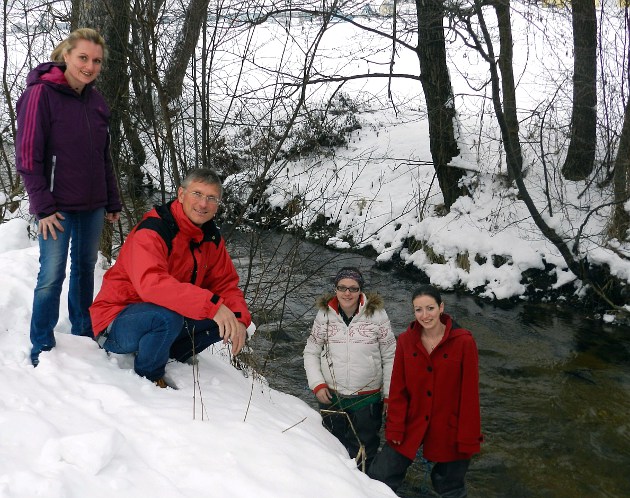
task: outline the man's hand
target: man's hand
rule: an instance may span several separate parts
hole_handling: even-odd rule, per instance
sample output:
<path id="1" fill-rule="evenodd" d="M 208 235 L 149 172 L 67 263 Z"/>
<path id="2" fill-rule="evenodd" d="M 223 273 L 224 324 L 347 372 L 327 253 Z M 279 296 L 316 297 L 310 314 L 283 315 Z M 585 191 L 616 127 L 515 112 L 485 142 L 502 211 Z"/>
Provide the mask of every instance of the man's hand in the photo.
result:
<path id="1" fill-rule="evenodd" d="M 226 343 L 230 340 L 232 343 L 232 353 L 235 357 L 245 344 L 246 336 L 246 329 L 245 325 L 237 320 L 233 312 L 222 303 L 213 318 L 219 327 L 219 335 L 223 338 L 223 342 Z"/>
<path id="2" fill-rule="evenodd" d="M 329 390 L 326 386 L 326 388 L 319 389 L 315 394 L 318 400 L 321 404 L 331 404 L 332 400 L 332 398 Z"/>
<path id="3" fill-rule="evenodd" d="M 57 212 L 49 216 L 41 219 L 40 218 L 38 225 L 38 232 L 42 234 L 44 240 L 47 240 L 49 232 L 53 239 L 53 240 L 57 240 L 56 230 L 59 230 L 60 232 L 64 232 L 64 229 L 59 220 L 65 220 L 64 216 L 58 212 Z"/>

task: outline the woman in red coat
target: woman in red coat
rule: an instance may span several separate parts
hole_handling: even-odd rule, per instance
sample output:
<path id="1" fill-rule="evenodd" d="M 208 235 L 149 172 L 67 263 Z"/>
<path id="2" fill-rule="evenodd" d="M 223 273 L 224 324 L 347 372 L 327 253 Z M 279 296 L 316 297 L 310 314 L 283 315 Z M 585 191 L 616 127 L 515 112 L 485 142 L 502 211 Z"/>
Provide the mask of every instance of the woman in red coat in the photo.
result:
<path id="1" fill-rule="evenodd" d="M 483 437 L 481 433 L 478 379 L 478 351 L 471 332 L 458 326 L 444 311 L 444 304 L 437 289 L 430 285 L 422 285 L 412 296 L 415 320 L 398 339 L 391 381 L 385 435 L 387 443 L 377 456 L 369 470 L 370 476 L 386 483 L 396 492 L 422 444 L 424 457 L 434 463 L 431 475 L 433 487 L 440 496 L 446 498 L 466 498 L 465 475 L 472 455 L 479 452 Z"/>

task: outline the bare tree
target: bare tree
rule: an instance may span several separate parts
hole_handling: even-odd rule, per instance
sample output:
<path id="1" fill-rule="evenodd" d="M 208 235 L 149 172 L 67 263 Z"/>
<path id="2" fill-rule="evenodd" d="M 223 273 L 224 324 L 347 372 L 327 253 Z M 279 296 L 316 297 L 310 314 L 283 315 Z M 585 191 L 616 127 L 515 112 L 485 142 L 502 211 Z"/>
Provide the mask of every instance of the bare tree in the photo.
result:
<path id="1" fill-rule="evenodd" d="M 587 178 L 593 171 L 596 147 L 597 95 L 597 27 L 595 4 L 594 0 L 571 0 L 574 56 L 573 89 L 573 109 L 571 117 L 570 133 L 571 139 L 566 158 L 562 170 L 564 177 L 569 180 L 582 180 Z"/>
<path id="2" fill-rule="evenodd" d="M 186 9 L 181 29 L 177 35 L 177 39 L 174 45 L 174 49 L 169 59 L 168 64 L 163 79 L 163 88 L 170 103 L 181 95 L 184 78 L 191 58 L 195 52 L 202 28 L 205 24 L 205 20 L 207 17 L 208 6 L 209 0 L 191 0 Z"/>
<path id="3" fill-rule="evenodd" d="M 101 2 L 93 2 L 86 0 L 72 0 L 72 19 L 71 29 L 76 29 L 82 27 L 91 27 L 98 30 L 106 40 L 108 49 L 107 70 L 103 72 L 98 83 L 99 89 L 103 94 L 110 107 L 111 112 L 110 125 L 110 138 L 111 142 L 110 151 L 114 167 L 118 179 L 125 168 L 121 168 L 121 125 L 123 117 L 127 111 L 126 101 L 128 81 L 127 72 L 127 44 L 129 29 L 129 0 L 109 0 Z M 106 223 L 102 235 L 100 249 L 105 258 L 111 262 L 113 245 L 113 225 Z"/>
<path id="4" fill-rule="evenodd" d="M 630 200 L 630 103 L 626 99 L 623 126 L 619 139 L 619 143 L 614 168 L 614 178 L 613 178 L 615 206 L 611 220 L 609 230 L 609 236 L 620 242 L 627 242 L 630 238 L 630 207 L 628 203 Z M 630 20 L 626 15 L 625 22 L 626 45 L 625 64 L 622 68 L 623 81 L 627 86 L 630 82 L 630 78 L 628 68 L 630 64 L 630 50 L 627 45 L 630 34 Z"/>
<path id="5" fill-rule="evenodd" d="M 522 154 L 519 136 L 519 126 L 516 103 L 516 87 L 513 72 L 513 42 L 511 22 L 510 0 L 497 0 L 492 4 L 496 12 L 499 31 L 499 37 L 500 49 L 498 63 L 501 75 L 501 88 L 503 99 L 503 109 L 507 131 L 513 148 L 514 160 L 508 171 L 508 178 L 512 181 L 522 173 Z"/>
<path id="6" fill-rule="evenodd" d="M 466 192 L 459 186 L 459 181 L 464 175 L 465 171 L 449 165 L 449 162 L 460 153 L 455 136 L 455 118 L 456 114 L 453 91 L 447 65 L 445 39 L 443 23 L 445 12 L 443 0 L 416 0 L 416 6 L 418 30 L 418 43 L 417 52 L 421 68 L 422 82 L 428 115 L 431 152 L 440 188 L 443 194 L 446 208 L 450 208 L 454 201 Z"/>
<path id="7" fill-rule="evenodd" d="M 614 194 L 615 206 L 609 230 L 609 235 L 619 241 L 627 241 L 630 237 L 630 214 L 627 206 L 630 199 L 630 105 L 626 106 L 624 121 L 616 157 L 614 171 Z"/>
<path id="8" fill-rule="evenodd" d="M 355 4 L 351 1 L 321 5 L 314 2 L 299 4 L 222 1 L 210 5 L 207 1 L 144 0 L 91 2 L 75 0 L 74 23 L 89 22 L 104 32 L 111 48 L 122 53 L 119 71 L 109 65 L 98 84 L 119 117 L 113 133 L 117 133 L 117 163 L 125 191 L 128 229 L 151 201 L 145 195 L 145 178 L 158 187 L 164 201 L 190 166 L 211 165 L 232 182 L 228 193 L 234 197 L 228 214 L 237 227 L 246 220 L 262 226 L 308 227 L 317 204 L 305 189 L 327 190 L 321 182 L 336 180 L 314 176 L 294 191 L 286 192 L 284 210 L 272 205 L 270 192 L 286 184 L 276 179 L 291 172 L 294 159 L 324 154 L 341 173 L 351 162 L 377 165 L 375 158 L 339 158 L 335 147 L 344 146 L 343 134 L 357 123 L 343 122 L 340 116 L 351 118 L 352 101 L 344 110 L 336 104 L 344 99 L 344 88 L 360 80 L 385 81 L 389 90 L 397 77 L 415 80 L 424 96 L 430 131 L 430 151 L 434 170 L 447 208 L 465 191 L 473 177 L 452 165 L 459 152 L 459 131 L 462 94 L 454 94 L 449 72 L 466 70 L 457 66 L 449 44 L 465 39 L 458 49 L 481 54 L 489 69 L 469 86 L 482 106 L 475 110 L 484 129 L 478 133 L 477 146 L 484 140 L 503 149 L 508 170 L 540 231 L 555 243 L 572 270 L 585 279 L 590 279 L 588 258 L 580 252 L 582 237 L 593 237 L 580 226 L 571 226 L 563 232 L 551 230 L 543 213 L 563 214 L 563 189 L 552 141 L 564 134 L 548 132 L 566 126 L 570 97 L 562 91 L 571 70 L 560 75 L 555 95 L 525 111 L 517 106 L 520 73 L 514 71 L 513 14 L 530 16 L 532 30 L 538 29 L 535 5 L 512 4 L 507 0 L 450 4 L 434 0 L 406 5 L 399 15 L 365 18 L 346 14 Z M 327 51 L 325 40 L 340 21 L 362 30 L 349 69 L 336 67 L 336 54 Z M 527 192 L 522 172 L 538 166 L 532 155 L 545 167 L 544 206 L 538 206 L 540 192 Z M 417 186 L 401 215 L 423 209 L 430 192 L 437 193 L 432 186 Z M 401 50 L 411 52 L 421 64 L 419 74 L 402 74 L 394 69 Z M 357 247 L 374 235 L 356 226 L 341 235 Z M 342 192 L 344 204 L 368 210 L 373 200 L 366 198 L 352 200 L 350 192 Z M 315 224 L 334 231 L 335 213 L 323 213 Z M 395 98 L 382 94 L 371 97 L 381 105 L 396 108 Z M 260 46 L 262 33 L 276 49 L 272 58 Z M 255 296 L 260 282 L 250 274 L 246 280 Z M 616 137 L 615 116 L 610 119 L 609 137 Z M 482 15 L 496 15 L 488 29 Z M 261 244 L 258 233 L 251 238 L 252 248 Z M 590 214 L 574 223 L 585 225 Z M 106 91 L 110 76 L 117 81 Z M 590 183 L 581 195 L 590 196 Z M 501 175 L 503 156 L 497 163 Z"/>
<path id="9" fill-rule="evenodd" d="M 590 216 L 605 205 L 597 206 L 591 209 L 579 229 L 575 231 L 574 238 L 568 238 L 549 225 L 534 201 L 520 173 L 523 169 L 522 156 L 517 152 L 521 149 L 520 138 L 517 134 L 511 133 L 506 115 L 506 105 L 502 97 L 502 87 L 505 94 L 510 96 L 515 94 L 515 89 L 510 87 L 509 68 L 503 68 L 503 74 L 509 77 L 502 80 L 497 61 L 501 59 L 496 56 L 494 49 L 494 41 L 488 26 L 481 1 L 474 0 L 473 11 L 479 26 L 480 35 L 471 21 L 470 11 L 460 11 L 461 19 L 476 49 L 488 63 L 494 112 L 499 126 L 506 156 L 507 167 L 517 186 L 520 197 L 525 204 L 534 222 L 544 236 L 555 246 L 562 256 L 568 268 L 580 279 L 591 286 L 602 300 L 613 306 L 619 306 L 619 284 L 605 268 L 601 268 L 588 260 L 588 255 L 581 253 L 580 246 L 583 229 Z M 506 24 L 498 30 L 502 38 L 511 30 Z M 501 40 L 500 46 L 505 47 L 505 41 Z M 625 156 L 622 150 L 622 161 Z M 499 14 L 499 24 L 502 19 Z"/>

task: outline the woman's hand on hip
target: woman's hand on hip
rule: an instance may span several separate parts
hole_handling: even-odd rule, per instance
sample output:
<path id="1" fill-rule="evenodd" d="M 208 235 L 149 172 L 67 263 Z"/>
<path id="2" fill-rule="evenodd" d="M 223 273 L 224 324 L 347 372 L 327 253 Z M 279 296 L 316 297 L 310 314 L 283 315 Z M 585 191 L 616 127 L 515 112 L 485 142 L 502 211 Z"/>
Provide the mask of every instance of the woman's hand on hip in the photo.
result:
<path id="1" fill-rule="evenodd" d="M 53 239 L 53 240 L 57 240 L 56 230 L 59 230 L 60 232 L 64 232 L 64 229 L 59 220 L 65 220 L 64 216 L 61 213 L 57 212 L 49 216 L 41 219 L 40 218 L 38 225 L 38 232 L 42 234 L 44 240 L 47 240 L 49 232 Z"/>

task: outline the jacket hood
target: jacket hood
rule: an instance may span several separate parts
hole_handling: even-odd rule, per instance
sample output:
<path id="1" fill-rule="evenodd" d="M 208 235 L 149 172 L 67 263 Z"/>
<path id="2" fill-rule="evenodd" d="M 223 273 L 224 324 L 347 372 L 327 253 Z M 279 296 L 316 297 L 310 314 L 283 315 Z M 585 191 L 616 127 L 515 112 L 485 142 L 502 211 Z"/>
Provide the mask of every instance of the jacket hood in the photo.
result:
<path id="1" fill-rule="evenodd" d="M 218 247 L 221 240 L 221 236 L 220 231 L 213 220 L 206 222 L 203 226 L 199 227 L 193 224 L 185 214 L 181 203 L 176 198 L 163 205 L 155 205 L 153 209 L 144 215 L 143 221 L 149 218 L 160 218 L 165 226 L 158 231 L 163 238 L 168 238 L 167 247 L 171 241 L 180 230 L 194 241 L 197 245 L 203 242 L 212 242 Z"/>
<path id="2" fill-rule="evenodd" d="M 50 74 L 53 68 L 57 68 L 63 73 L 66 67 L 65 64 L 60 63 L 56 62 L 47 62 L 40 64 L 29 72 L 27 78 L 26 82 L 28 87 L 29 86 L 37 83 L 41 83 L 43 76 Z"/>
<path id="3" fill-rule="evenodd" d="M 66 67 L 65 63 L 53 62 L 47 62 L 40 64 L 29 72 L 26 82 L 28 86 L 39 84 L 46 84 L 54 87 L 62 92 L 66 92 L 72 95 L 78 95 L 72 89 L 65 78 L 64 74 Z M 94 84 L 94 82 L 86 84 L 83 94 L 90 89 Z"/>
<path id="4" fill-rule="evenodd" d="M 363 295 L 367 301 L 367 305 L 365 307 L 365 314 L 368 316 L 372 316 L 375 312 L 384 308 L 384 301 L 380 295 L 376 293 L 367 293 Z M 322 310 L 325 311 L 332 307 L 334 309 L 338 308 L 337 307 L 336 301 L 334 306 L 330 306 L 332 300 L 336 300 L 336 295 L 333 293 L 327 293 L 319 298 L 317 301 L 317 307 Z"/>

